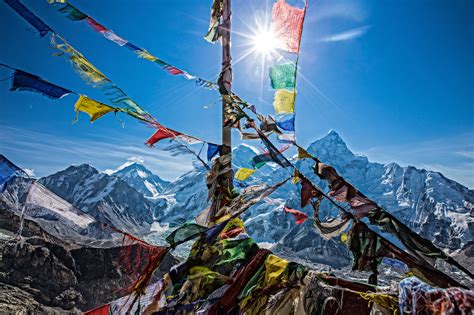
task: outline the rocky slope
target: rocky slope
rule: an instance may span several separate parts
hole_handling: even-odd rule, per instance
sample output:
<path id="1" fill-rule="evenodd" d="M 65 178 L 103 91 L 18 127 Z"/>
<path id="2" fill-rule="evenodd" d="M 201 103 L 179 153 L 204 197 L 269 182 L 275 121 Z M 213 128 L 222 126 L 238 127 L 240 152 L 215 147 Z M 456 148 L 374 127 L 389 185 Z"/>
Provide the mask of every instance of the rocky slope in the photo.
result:
<path id="1" fill-rule="evenodd" d="M 103 247 L 83 246 L 73 243 L 64 241 L 48 233 L 33 221 L 26 220 L 23 235 L 25 240 L 21 243 L 14 239 L 14 233 L 18 230 L 19 217 L 8 210 L 0 209 L 0 313 L 11 313 L 20 314 L 33 313 L 62 314 L 80 314 L 80 310 L 87 310 L 108 302 L 125 294 L 124 288 L 130 287 L 131 281 L 127 271 L 120 262 L 120 247 Z M 160 266 L 160 270 L 168 270 L 177 261 L 169 254 Z M 156 276 L 160 275 L 162 271 L 158 271 Z"/>
<path id="2" fill-rule="evenodd" d="M 40 179 L 40 182 L 53 192 L 96 219 L 101 222 L 109 223 L 118 228 L 136 234 L 141 234 L 149 230 L 150 226 L 153 221 L 153 214 L 155 206 L 142 194 L 118 177 L 101 173 L 91 166 L 86 164 L 76 166 L 71 166 L 64 170 Z"/>

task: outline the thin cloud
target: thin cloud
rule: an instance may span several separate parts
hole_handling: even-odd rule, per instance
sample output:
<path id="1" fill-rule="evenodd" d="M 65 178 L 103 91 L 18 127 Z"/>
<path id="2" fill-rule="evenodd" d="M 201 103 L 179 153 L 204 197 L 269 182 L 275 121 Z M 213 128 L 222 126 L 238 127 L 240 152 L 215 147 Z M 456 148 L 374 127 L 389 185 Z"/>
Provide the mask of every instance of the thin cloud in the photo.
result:
<path id="1" fill-rule="evenodd" d="M 360 37 L 364 35 L 371 27 L 370 25 L 366 25 L 361 27 L 352 29 L 339 33 L 333 34 L 323 38 L 321 41 L 326 42 L 337 42 L 346 41 Z"/>
<path id="2" fill-rule="evenodd" d="M 34 169 L 26 168 L 22 170 L 29 176 L 35 178 L 33 177 L 37 177 L 36 176 Z"/>
<path id="3" fill-rule="evenodd" d="M 22 168 L 34 168 L 37 176 L 46 176 L 74 164 L 88 163 L 99 170 L 113 169 L 121 165 L 126 161 L 135 160 L 145 160 L 150 169 L 164 179 L 171 180 L 193 169 L 191 156 L 183 156 L 173 157 L 163 151 L 148 148 L 143 145 L 125 145 L 114 143 L 108 143 L 109 139 L 99 140 L 92 140 L 74 139 L 37 131 L 26 130 L 9 126 L 2 126 L 0 133 L 0 151 Z M 142 139 L 135 137 L 121 135 L 121 143 L 143 143 Z"/>
<path id="4" fill-rule="evenodd" d="M 441 138 L 413 143 L 408 143 L 396 145 L 372 147 L 361 152 L 374 161 L 385 163 L 395 162 L 401 165 L 412 165 L 419 168 L 423 168 L 427 170 L 440 172 L 447 177 L 456 181 L 472 189 L 474 186 L 474 145 L 471 143 L 474 138 L 474 133 L 467 133 L 449 137 Z"/>

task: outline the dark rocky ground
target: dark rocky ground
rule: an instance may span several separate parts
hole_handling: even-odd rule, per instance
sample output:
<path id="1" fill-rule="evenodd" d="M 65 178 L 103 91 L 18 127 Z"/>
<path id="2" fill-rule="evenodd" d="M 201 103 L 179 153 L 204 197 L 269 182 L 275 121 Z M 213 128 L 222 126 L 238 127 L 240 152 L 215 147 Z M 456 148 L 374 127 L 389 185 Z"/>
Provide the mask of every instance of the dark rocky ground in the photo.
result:
<path id="1" fill-rule="evenodd" d="M 26 220 L 23 232 L 24 241 L 20 242 L 15 239 L 15 234 L 18 229 L 19 218 L 11 212 L 0 209 L 0 314 L 80 314 L 82 310 L 87 310 L 106 303 L 125 294 L 122 289 L 130 286 L 130 278 L 117 263 L 120 251 L 118 247 L 98 247 L 66 242 L 46 232 L 33 221 Z M 167 256 L 155 276 L 160 276 L 162 270 L 168 270 L 177 261 L 171 256 Z"/>

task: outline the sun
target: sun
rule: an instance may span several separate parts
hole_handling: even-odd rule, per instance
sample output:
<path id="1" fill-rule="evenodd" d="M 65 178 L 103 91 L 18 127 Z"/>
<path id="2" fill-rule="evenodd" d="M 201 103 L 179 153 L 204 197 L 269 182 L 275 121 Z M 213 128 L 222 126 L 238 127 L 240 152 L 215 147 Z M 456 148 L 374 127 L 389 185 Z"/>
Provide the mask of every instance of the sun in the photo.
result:
<path id="1" fill-rule="evenodd" d="M 274 33 L 270 27 L 265 27 L 259 26 L 252 37 L 252 42 L 254 50 L 260 54 L 268 56 L 275 52 L 278 45 L 278 40 Z"/>

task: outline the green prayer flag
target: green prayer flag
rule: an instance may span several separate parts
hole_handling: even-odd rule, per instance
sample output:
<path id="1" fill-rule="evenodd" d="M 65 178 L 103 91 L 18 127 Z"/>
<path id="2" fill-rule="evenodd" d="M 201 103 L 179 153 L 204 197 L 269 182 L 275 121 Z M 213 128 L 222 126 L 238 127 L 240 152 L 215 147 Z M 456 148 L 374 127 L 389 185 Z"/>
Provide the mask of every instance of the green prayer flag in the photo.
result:
<path id="1" fill-rule="evenodd" d="M 61 11 L 59 12 L 66 14 L 68 19 L 72 20 L 73 21 L 79 21 L 84 19 L 88 17 L 88 16 L 69 4 L 67 4 L 58 10 Z"/>
<path id="2" fill-rule="evenodd" d="M 176 244 L 184 241 L 185 240 L 194 236 L 194 237 L 205 231 L 207 231 L 207 227 L 202 226 L 194 223 L 185 223 L 185 224 L 181 226 L 175 230 L 168 236 L 166 237 L 166 241 L 172 246 L 176 245 Z"/>
<path id="3" fill-rule="evenodd" d="M 295 84 L 296 64 L 292 62 L 290 63 L 281 64 L 272 66 L 269 71 L 269 75 L 271 80 L 271 85 L 273 89 L 295 89 Z"/>
<path id="4" fill-rule="evenodd" d="M 227 239 L 222 241 L 224 249 L 223 250 L 223 255 L 225 259 L 217 263 L 217 265 L 234 262 L 234 261 L 239 260 L 245 259 L 250 254 L 254 253 L 258 248 L 255 242 L 251 238 L 242 239 L 230 240 Z"/>

